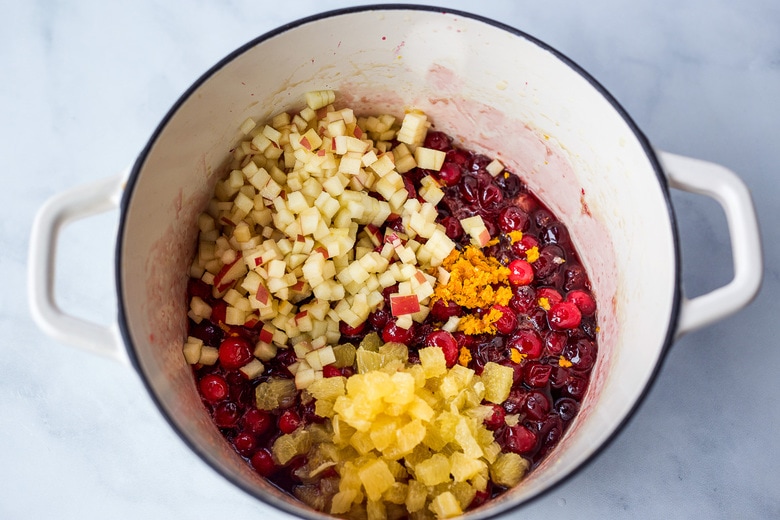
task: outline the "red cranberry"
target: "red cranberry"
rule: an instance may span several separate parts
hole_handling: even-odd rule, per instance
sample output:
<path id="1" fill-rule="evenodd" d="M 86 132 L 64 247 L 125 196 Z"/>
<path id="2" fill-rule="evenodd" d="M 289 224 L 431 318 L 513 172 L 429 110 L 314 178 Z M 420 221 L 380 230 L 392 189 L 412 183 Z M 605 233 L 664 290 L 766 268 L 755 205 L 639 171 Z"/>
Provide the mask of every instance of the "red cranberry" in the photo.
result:
<path id="1" fill-rule="evenodd" d="M 292 409 L 286 409 L 280 416 L 278 420 L 278 427 L 281 432 L 287 434 L 293 433 L 302 423 L 302 420 L 296 411 Z"/>
<path id="2" fill-rule="evenodd" d="M 588 382 L 586 378 L 573 374 L 570 374 L 563 388 L 562 389 L 567 396 L 580 401 L 584 395 L 587 388 Z"/>
<path id="3" fill-rule="evenodd" d="M 502 334 L 509 334 L 514 331 L 517 325 L 517 316 L 511 309 L 505 306 L 496 304 L 492 306 L 492 308 L 501 312 L 501 316 L 494 324 L 498 332 Z"/>
<path id="4" fill-rule="evenodd" d="M 527 285 L 533 281 L 534 275 L 534 271 L 530 263 L 525 260 L 517 259 L 509 263 L 508 268 L 510 272 L 508 277 L 509 283 L 516 286 Z"/>
<path id="5" fill-rule="evenodd" d="M 443 132 L 437 131 L 429 131 L 426 135 L 423 146 L 429 148 L 440 151 L 447 152 L 451 147 L 451 140 L 449 136 Z"/>
<path id="6" fill-rule="evenodd" d="M 458 185 L 459 193 L 464 200 L 469 203 L 476 203 L 478 199 L 479 188 L 477 179 L 472 176 L 465 176 Z"/>
<path id="7" fill-rule="evenodd" d="M 492 412 L 484 420 L 485 427 L 489 429 L 494 431 L 496 430 L 505 424 L 505 417 L 506 413 L 504 409 L 500 406 L 495 404 L 490 405 Z"/>
<path id="8" fill-rule="evenodd" d="M 508 206 L 503 209 L 499 215 L 499 226 L 503 232 L 508 234 L 512 231 L 522 231 L 526 230 L 530 222 L 527 214 L 519 208 L 515 206 Z"/>
<path id="9" fill-rule="evenodd" d="M 224 331 L 210 320 L 202 320 L 200 324 L 195 324 L 194 322 L 190 322 L 191 326 L 188 334 L 203 341 L 207 345 L 216 348 L 218 348 L 224 336 Z"/>
<path id="10" fill-rule="evenodd" d="M 348 378 L 355 374 L 354 368 L 350 366 L 346 366 L 346 367 L 341 368 L 341 374 L 342 376 Z"/>
<path id="11" fill-rule="evenodd" d="M 339 331 L 343 336 L 352 337 L 358 336 L 363 333 L 366 327 L 366 323 L 365 321 L 354 327 L 351 326 L 342 320 L 339 324 Z"/>
<path id="12" fill-rule="evenodd" d="M 417 191 L 415 187 L 412 179 L 411 179 L 408 174 L 403 176 L 404 187 L 408 193 L 408 199 L 413 199 L 417 198 Z"/>
<path id="13" fill-rule="evenodd" d="M 579 309 L 574 303 L 563 301 L 552 306 L 548 312 L 548 318 L 550 325 L 553 329 L 562 330 L 577 328 L 580 324 L 581 320 L 581 313 Z"/>
<path id="14" fill-rule="evenodd" d="M 237 404 L 231 401 L 226 402 L 222 402 L 215 407 L 213 414 L 213 418 L 216 425 L 221 428 L 230 428 L 236 425 L 238 421 L 240 413 Z"/>
<path id="15" fill-rule="evenodd" d="M 276 466 L 272 456 L 269 450 L 264 448 L 257 451 L 251 458 L 251 464 L 255 470 L 262 476 L 267 477 L 273 474 L 276 470 Z"/>
<path id="16" fill-rule="evenodd" d="M 512 388 L 509 395 L 502 405 L 506 413 L 511 414 L 519 413 L 521 412 L 525 402 L 526 391 L 522 388 Z"/>
<path id="17" fill-rule="evenodd" d="M 245 456 L 249 455 L 256 449 L 257 443 L 255 436 L 249 433 L 245 432 L 240 432 L 233 440 L 233 444 L 237 451 L 241 454 Z"/>
<path id="18" fill-rule="evenodd" d="M 458 304 L 453 301 L 447 301 L 439 299 L 435 301 L 431 308 L 430 314 L 433 319 L 437 321 L 446 321 L 453 316 L 460 316 L 462 313 L 462 309 Z"/>
<path id="19" fill-rule="evenodd" d="M 254 408 L 249 408 L 244 414 L 242 418 L 242 427 L 248 432 L 257 435 L 262 435 L 270 429 L 274 421 L 268 412 Z"/>
<path id="20" fill-rule="evenodd" d="M 567 341 L 567 337 L 565 333 L 557 331 L 549 331 L 545 337 L 545 348 L 548 355 L 557 357 L 562 353 Z"/>
<path id="21" fill-rule="evenodd" d="M 579 410 L 579 403 L 571 398 L 564 397 L 556 400 L 554 407 L 557 414 L 558 414 L 562 421 L 567 422 L 571 421 L 575 417 Z"/>
<path id="22" fill-rule="evenodd" d="M 525 367 L 524 380 L 527 385 L 533 388 L 541 388 L 547 385 L 551 375 L 552 368 L 550 365 L 533 362 L 526 364 Z"/>
<path id="23" fill-rule="evenodd" d="M 338 377 L 342 376 L 341 370 L 334 365 L 327 365 L 322 368 L 323 377 L 328 378 L 334 377 Z"/>
<path id="24" fill-rule="evenodd" d="M 187 294 L 191 297 L 197 296 L 204 300 L 210 298 L 212 294 L 212 290 L 211 286 L 199 279 L 193 278 L 189 278 L 187 288 Z"/>
<path id="25" fill-rule="evenodd" d="M 553 216 L 548 210 L 544 209 L 538 209 L 533 215 L 534 221 L 539 228 L 545 228 L 551 224 L 554 220 Z"/>
<path id="26" fill-rule="evenodd" d="M 518 176 L 511 174 L 507 175 L 501 174 L 494 179 L 496 183 L 502 190 L 506 199 L 513 199 L 523 190 L 523 186 Z"/>
<path id="27" fill-rule="evenodd" d="M 524 426 L 520 425 L 515 426 L 507 427 L 503 436 L 504 446 L 508 451 L 520 454 L 525 454 L 534 450 L 537 444 L 536 434 Z"/>
<path id="28" fill-rule="evenodd" d="M 509 303 L 510 308 L 519 313 L 527 314 L 534 308 L 536 307 L 537 303 L 536 291 L 530 286 L 516 286 L 513 291 L 513 295 Z"/>
<path id="29" fill-rule="evenodd" d="M 532 264 L 537 277 L 542 279 L 551 276 L 559 270 L 565 255 L 562 249 L 558 246 L 553 244 L 545 246 L 540 250 L 538 259 Z"/>
<path id="30" fill-rule="evenodd" d="M 491 163 L 492 159 L 482 154 L 473 154 L 471 157 L 470 168 L 472 172 L 486 172 L 487 165 Z"/>
<path id="31" fill-rule="evenodd" d="M 537 391 L 530 391 L 526 396 L 523 408 L 529 418 L 536 420 L 541 420 L 545 418 L 550 411 L 551 405 L 550 401 L 544 393 Z"/>
<path id="32" fill-rule="evenodd" d="M 253 357 L 251 345 L 247 340 L 239 336 L 231 336 L 223 340 L 219 348 L 219 359 L 222 366 L 229 369 L 234 369 L 239 368 L 251 361 Z"/>
<path id="33" fill-rule="evenodd" d="M 454 162 L 462 168 L 468 168 L 470 164 L 471 160 L 471 153 L 463 149 L 457 148 L 453 148 L 446 152 L 445 162 Z"/>
<path id="34" fill-rule="evenodd" d="M 453 162 L 445 162 L 438 173 L 438 177 L 441 183 L 446 186 L 455 186 L 460 182 L 462 175 L 461 167 Z"/>
<path id="35" fill-rule="evenodd" d="M 517 332 L 509 344 L 510 348 L 515 348 L 521 353 L 526 355 L 530 359 L 536 359 L 540 357 L 542 353 L 542 342 L 540 336 L 535 330 L 523 329 Z"/>
<path id="36" fill-rule="evenodd" d="M 577 264 L 573 264 L 571 265 L 567 265 L 564 271 L 564 289 L 568 291 L 575 289 L 584 289 L 587 283 L 587 275 L 583 267 Z"/>
<path id="37" fill-rule="evenodd" d="M 559 366 L 551 366 L 550 384 L 552 388 L 560 389 L 567 383 L 569 375 L 569 370 L 563 367 Z"/>
<path id="38" fill-rule="evenodd" d="M 224 400 L 229 395 L 229 388 L 227 383 L 223 377 L 215 374 L 210 374 L 205 376 L 200 380 L 199 385 L 201 395 L 207 402 L 215 403 Z"/>
<path id="39" fill-rule="evenodd" d="M 212 306 L 212 311 L 211 315 L 210 320 L 216 324 L 224 323 L 226 320 L 227 302 L 219 298 Z"/>
<path id="40" fill-rule="evenodd" d="M 468 507 L 470 509 L 474 509 L 480 506 L 486 502 L 492 495 L 492 485 L 491 481 L 488 481 L 488 485 L 486 489 L 475 493 L 474 497 Z"/>
<path id="41" fill-rule="evenodd" d="M 540 233 L 540 237 L 545 244 L 556 244 L 565 245 L 571 242 L 568 231 L 564 224 L 558 221 L 555 221 L 550 224 Z"/>
<path id="42" fill-rule="evenodd" d="M 463 235 L 464 231 L 460 222 L 458 219 L 452 216 L 447 216 L 442 219 L 441 224 L 444 226 L 446 235 L 453 240 L 459 240 Z"/>
<path id="43" fill-rule="evenodd" d="M 565 299 L 570 302 L 574 303 L 579 309 L 583 315 L 588 316 L 594 314 L 596 310 L 596 306 L 595 302 L 590 294 L 583 290 L 576 289 L 568 292 Z"/>
<path id="44" fill-rule="evenodd" d="M 391 310 L 390 312 L 389 307 L 382 307 L 384 308 L 379 308 L 369 315 L 369 321 L 374 328 L 378 330 L 382 329 L 392 317 Z"/>
<path id="45" fill-rule="evenodd" d="M 596 358 L 596 349 L 595 345 L 591 340 L 584 338 L 574 340 L 570 340 L 563 352 L 564 357 L 572 362 L 573 367 L 578 370 L 588 370 L 592 368 Z"/>
<path id="46" fill-rule="evenodd" d="M 496 185 L 491 183 L 483 189 L 479 191 L 479 203 L 484 208 L 493 208 L 502 202 L 503 196 L 500 190 Z"/>
<path id="47" fill-rule="evenodd" d="M 525 257 L 528 250 L 534 247 L 538 247 L 538 240 L 532 235 L 528 234 L 524 234 L 522 238 L 511 246 L 512 252 L 518 256 Z"/>
<path id="48" fill-rule="evenodd" d="M 563 301 L 563 297 L 556 289 L 549 287 L 542 287 L 537 290 L 536 296 L 539 300 L 543 298 L 547 300 L 548 304 L 551 306 L 555 305 Z"/>
<path id="49" fill-rule="evenodd" d="M 395 319 L 391 319 L 382 330 L 382 339 L 385 343 L 389 342 L 408 343 L 412 340 L 414 333 L 412 325 L 408 330 L 398 326 Z"/>
<path id="50" fill-rule="evenodd" d="M 445 360 L 448 367 L 451 367 L 455 365 L 458 359 L 459 350 L 457 342 L 450 332 L 443 330 L 438 330 L 426 335 L 425 344 L 427 347 L 434 346 L 441 348 L 444 354 Z"/>

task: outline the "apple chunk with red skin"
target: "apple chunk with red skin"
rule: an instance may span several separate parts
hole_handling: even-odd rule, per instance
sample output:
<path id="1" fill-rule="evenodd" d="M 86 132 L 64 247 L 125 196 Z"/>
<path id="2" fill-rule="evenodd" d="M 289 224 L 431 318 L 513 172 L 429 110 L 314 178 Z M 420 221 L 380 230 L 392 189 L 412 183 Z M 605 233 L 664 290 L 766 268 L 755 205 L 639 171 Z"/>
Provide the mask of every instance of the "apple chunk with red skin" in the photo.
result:
<path id="1" fill-rule="evenodd" d="M 239 253 L 234 261 L 223 266 L 214 278 L 213 283 L 215 297 L 220 297 L 226 293 L 227 291 L 234 283 L 237 280 L 247 272 L 247 268 L 245 262 L 242 261 L 242 257 Z"/>
<path id="2" fill-rule="evenodd" d="M 399 316 L 407 314 L 413 314 L 419 312 L 420 308 L 420 304 L 416 295 L 405 295 L 395 294 L 390 296 L 391 312 L 393 316 Z"/>

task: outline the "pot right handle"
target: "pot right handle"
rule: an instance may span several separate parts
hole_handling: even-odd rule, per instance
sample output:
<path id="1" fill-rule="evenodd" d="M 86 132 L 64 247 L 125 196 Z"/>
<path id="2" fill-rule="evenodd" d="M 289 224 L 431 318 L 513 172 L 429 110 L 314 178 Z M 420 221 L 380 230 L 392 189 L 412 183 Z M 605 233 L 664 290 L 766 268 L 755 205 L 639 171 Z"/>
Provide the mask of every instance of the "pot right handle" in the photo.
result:
<path id="1" fill-rule="evenodd" d="M 734 276 L 729 283 L 710 292 L 690 299 L 683 297 L 676 337 L 716 322 L 742 309 L 755 297 L 761 285 L 763 270 L 761 242 L 757 219 L 751 196 L 745 184 L 735 173 L 721 165 L 666 152 L 658 152 L 672 188 L 713 198 L 720 204 L 725 214 L 731 241 Z"/>

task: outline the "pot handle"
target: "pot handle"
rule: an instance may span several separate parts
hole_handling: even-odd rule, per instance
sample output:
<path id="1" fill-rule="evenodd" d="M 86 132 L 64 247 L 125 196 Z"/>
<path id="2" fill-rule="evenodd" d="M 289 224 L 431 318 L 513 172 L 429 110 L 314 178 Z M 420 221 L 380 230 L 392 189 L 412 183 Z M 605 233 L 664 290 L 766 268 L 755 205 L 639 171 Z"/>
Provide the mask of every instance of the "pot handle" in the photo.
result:
<path id="1" fill-rule="evenodd" d="M 89 322 L 63 312 L 56 303 L 54 289 L 57 238 L 65 225 L 90 216 L 116 209 L 119 205 L 127 174 L 127 172 L 73 188 L 48 200 L 37 213 L 31 231 L 28 270 L 28 291 L 31 314 L 38 325 L 43 331 L 58 341 L 123 362 L 129 362 L 116 322 L 106 325 Z"/>
<path id="2" fill-rule="evenodd" d="M 731 241 L 734 276 L 729 283 L 706 294 L 689 299 L 683 296 L 676 337 L 708 325 L 736 312 L 748 304 L 756 295 L 761 285 L 763 266 L 760 234 L 756 215 L 750 194 L 745 184 L 735 173 L 721 165 L 661 151 L 659 155 L 672 187 L 679 190 L 711 197 L 720 204 L 725 214 Z"/>

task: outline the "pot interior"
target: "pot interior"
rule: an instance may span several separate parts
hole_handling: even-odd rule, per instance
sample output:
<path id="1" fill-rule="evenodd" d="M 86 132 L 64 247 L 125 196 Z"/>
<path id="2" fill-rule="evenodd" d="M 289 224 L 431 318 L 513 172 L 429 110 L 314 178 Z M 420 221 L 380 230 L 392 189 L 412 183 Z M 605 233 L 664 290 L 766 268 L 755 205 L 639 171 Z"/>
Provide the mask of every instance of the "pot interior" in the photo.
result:
<path id="1" fill-rule="evenodd" d="M 117 256 L 121 325 L 132 357 L 161 410 L 185 441 L 204 459 L 239 486 L 278 508 L 314 517 L 322 516 L 307 510 L 256 475 L 229 447 L 205 412 L 180 348 L 186 335 L 186 280 L 197 237 L 196 216 L 204 209 L 234 143 L 240 138 L 239 125 L 249 116 L 261 121 L 281 111 L 301 108 L 307 90 L 336 89 L 338 103 L 366 114 L 389 112 L 399 116 L 412 107 L 424 110 L 436 126 L 470 149 L 495 156 L 516 173 L 567 225 L 590 277 L 599 307 L 599 356 L 581 412 L 557 448 L 520 485 L 487 506 L 466 515 L 475 518 L 493 515 L 534 497 L 580 466 L 611 436 L 630 413 L 650 380 L 674 325 L 677 296 L 677 263 L 672 216 L 664 179 L 649 146 L 622 110 L 597 84 L 566 59 L 523 33 L 467 15 L 420 8 L 363 8 L 310 19 L 259 38 L 224 60 L 197 82 L 167 115 L 134 166 L 124 201 Z"/>

